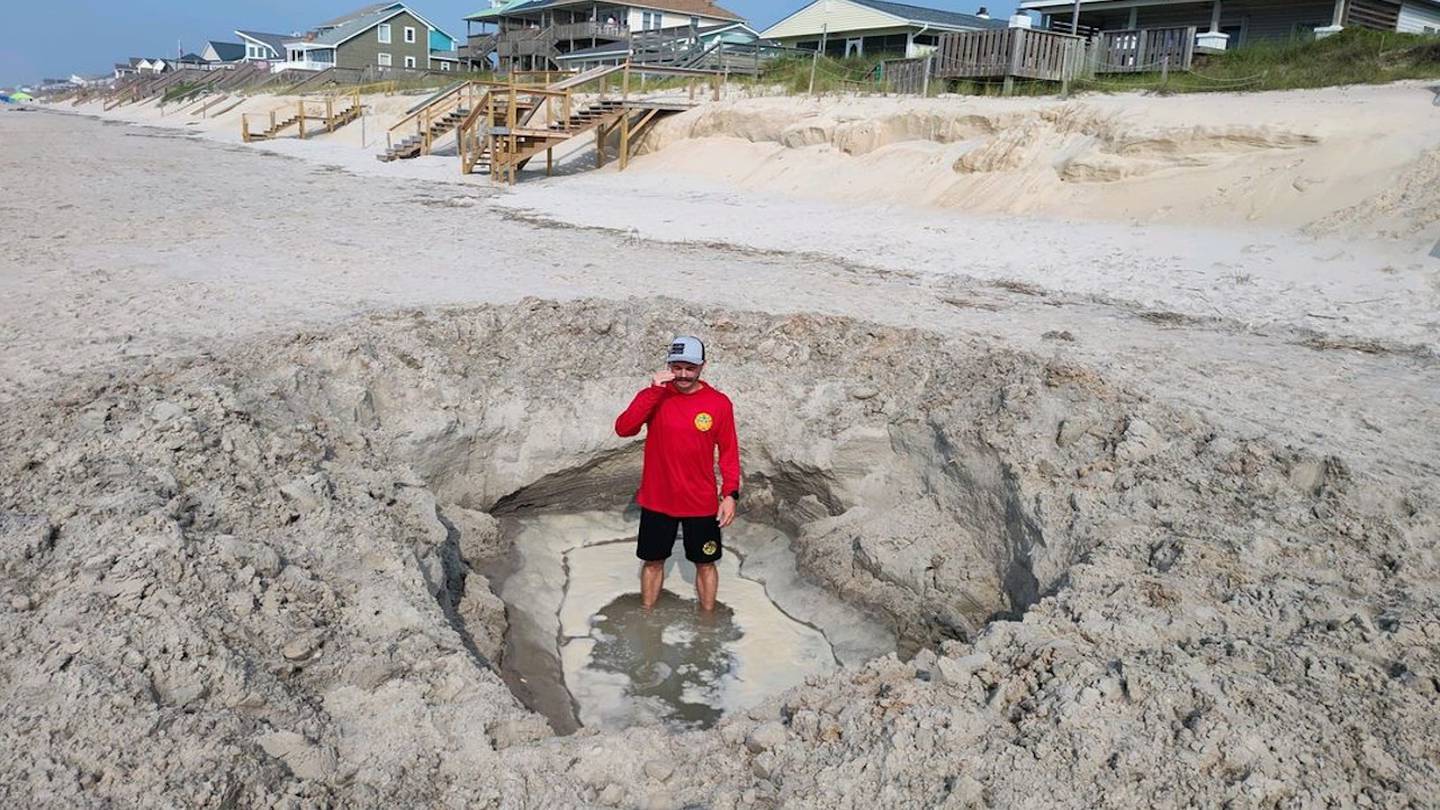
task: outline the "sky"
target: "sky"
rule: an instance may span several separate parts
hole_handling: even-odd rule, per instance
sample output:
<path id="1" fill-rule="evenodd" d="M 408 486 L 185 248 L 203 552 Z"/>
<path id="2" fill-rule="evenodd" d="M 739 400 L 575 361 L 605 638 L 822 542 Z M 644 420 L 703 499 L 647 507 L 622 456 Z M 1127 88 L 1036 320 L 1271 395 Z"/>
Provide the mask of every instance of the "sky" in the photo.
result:
<path id="1" fill-rule="evenodd" d="M 83 0 L 15 2 L 0 29 L 0 85 L 31 83 L 45 77 L 65 78 L 74 73 L 87 74 L 110 73 L 113 64 L 133 56 L 176 56 L 177 42 L 187 51 L 200 52 L 206 40 L 236 41 L 232 33 L 236 28 L 281 33 L 300 31 L 368 3 L 364 0 Z M 449 33 L 463 38 L 465 31 L 463 16 L 489 6 L 489 0 L 406 0 L 415 10 Z M 806 4 L 810 0 L 718 0 L 718 4 L 747 19 L 759 31 Z M 909 0 L 912 4 L 970 13 L 985 4 L 993 16 L 1009 15 L 1015 0 Z"/>

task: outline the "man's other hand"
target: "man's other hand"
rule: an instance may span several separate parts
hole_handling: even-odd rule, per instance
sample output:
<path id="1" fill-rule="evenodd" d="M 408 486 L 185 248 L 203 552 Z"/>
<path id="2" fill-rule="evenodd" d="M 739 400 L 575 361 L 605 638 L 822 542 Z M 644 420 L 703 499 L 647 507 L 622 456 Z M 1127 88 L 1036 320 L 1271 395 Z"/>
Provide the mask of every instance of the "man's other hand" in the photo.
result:
<path id="1" fill-rule="evenodd" d="M 719 527 L 723 529 L 729 526 L 734 520 L 736 508 L 736 500 L 730 496 L 726 496 L 721 501 L 717 515 Z"/>
<path id="2" fill-rule="evenodd" d="M 657 386 L 663 386 L 674 380 L 675 376 L 670 370 L 667 369 L 655 372 L 652 376 L 652 385 Z"/>

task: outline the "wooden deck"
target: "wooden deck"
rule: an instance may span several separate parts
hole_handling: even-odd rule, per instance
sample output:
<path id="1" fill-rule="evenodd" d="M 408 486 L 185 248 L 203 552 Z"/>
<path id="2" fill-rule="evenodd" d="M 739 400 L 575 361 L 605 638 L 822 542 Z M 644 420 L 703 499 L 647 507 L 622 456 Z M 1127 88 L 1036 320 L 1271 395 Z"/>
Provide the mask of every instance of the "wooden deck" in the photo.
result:
<path id="1" fill-rule="evenodd" d="M 1103 74 L 1190 71 L 1195 53 L 1195 26 L 1096 32 L 1088 36 L 1021 28 L 942 33 L 935 53 L 923 58 L 884 61 L 882 74 L 894 92 L 924 93 L 932 80 L 1001 80 L 1008 94 L 1016 79 L 1060 82 L 1063 86 L 1074 80 Z"/>

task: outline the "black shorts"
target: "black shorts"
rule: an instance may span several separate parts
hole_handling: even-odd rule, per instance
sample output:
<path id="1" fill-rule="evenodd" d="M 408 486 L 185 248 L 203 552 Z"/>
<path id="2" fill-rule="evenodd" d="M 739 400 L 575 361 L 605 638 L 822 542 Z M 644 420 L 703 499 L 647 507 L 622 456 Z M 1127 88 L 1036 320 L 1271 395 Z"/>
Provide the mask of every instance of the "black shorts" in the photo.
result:
<path id="1" fill-rule="evenodd" d="M 642 508 L 637 547 L 637 558 L 647 561 L 659 561 L 667 559 L 671 556 L 678 529 L 683 526 L 683 537 L 686 559 L 695 564 L 714 563 L 723 554 L 721 531 L 716 516 L 688 517 L 679 518 Z"/>

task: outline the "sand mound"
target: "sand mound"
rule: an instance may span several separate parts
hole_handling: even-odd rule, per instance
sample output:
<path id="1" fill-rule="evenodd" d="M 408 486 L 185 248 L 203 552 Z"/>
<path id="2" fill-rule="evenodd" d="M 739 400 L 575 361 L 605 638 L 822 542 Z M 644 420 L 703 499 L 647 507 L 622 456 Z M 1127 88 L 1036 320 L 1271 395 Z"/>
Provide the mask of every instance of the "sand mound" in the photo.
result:
<path id="1" fill-rule="evenodd" d="M 1406 225 L 1399 229 L 1407 235 L 1434 223 L 1426 150 L 1440 146 L 1440 134 L 1427 124 L 1429 92 L 1415 85 L 1384 88 L 1174 98 L 1086 97 L 1071 101 L 976 99 L 753 99 L 708 106 L 661 123 L 644 143 L 649 155 L 636 166 L 716 176 L 751 187 L 809 196 L 941 206 L 984 212 L 1208 222 L 1242 220 L 1298 226 L 1321 221 L 1326 229 L 1365 228 L 1373 208 Z M 1338 105 L 1362 108 L 1346 110 L 1346 127 L 1336 127 Z"/>
<path id="2" fill-rule="evenodd" d="M 0 797 L 5 804 L 410 805 L 670 806 L 1023 804 L 1042 794 L 1051 805 L 1141 804 L 1423 803 L 1440 788 L 1434 764 L 1437 682 L 1435 493 L 1367 490 L 1342 463 L 1219 434 L 1199 419 L 1113 388 L 1089 372 L 1032 357 L 843 319 L 698 311 L 664 300 L 645 304 L 544 303 L 387 317 L 152 370 L 139 378 L 82 380 L 62 394 L 18 402 L 0 417 L 0 591 L 6 612 L 0 644 Z M 794 528 L 801 569 L 833 593 L 890 619 L 916 656 L 909 664 L 890 656 L 818 678 L 705 732 L 676 736 L 654 727 L 557 739 L 505 689 L 493 667 L 506 619 L 472 562 L 504 551 L 492 512 L 588 507 L 633 483 L 636 449 L 609 432 L 611 412 L 642 376 L 650 349 L 676 328 L 705 324 L 725 361 L 713 375 L 739 402 L 747 469 L 746 517 Z"/>

